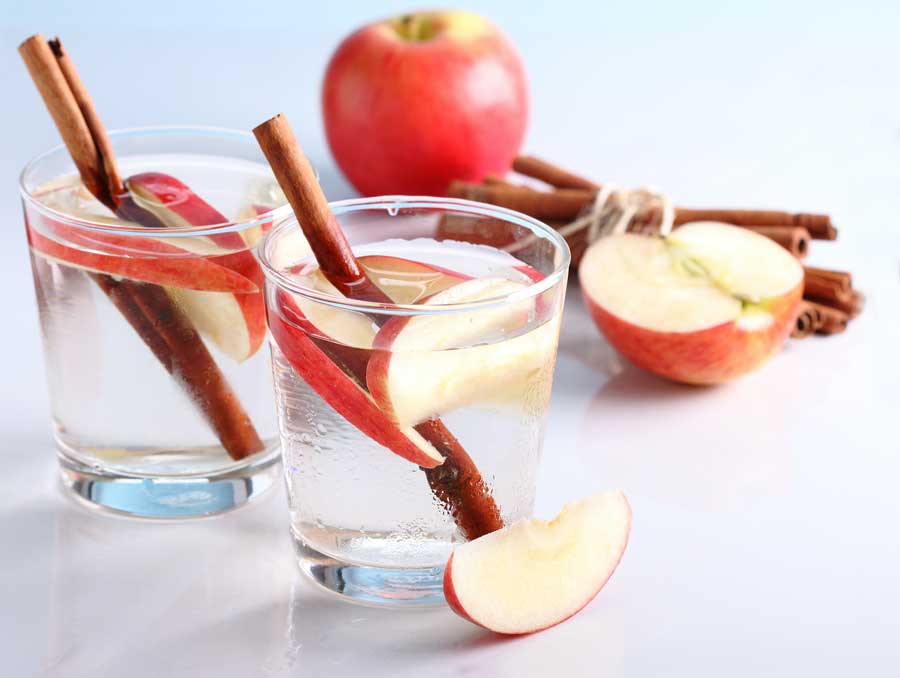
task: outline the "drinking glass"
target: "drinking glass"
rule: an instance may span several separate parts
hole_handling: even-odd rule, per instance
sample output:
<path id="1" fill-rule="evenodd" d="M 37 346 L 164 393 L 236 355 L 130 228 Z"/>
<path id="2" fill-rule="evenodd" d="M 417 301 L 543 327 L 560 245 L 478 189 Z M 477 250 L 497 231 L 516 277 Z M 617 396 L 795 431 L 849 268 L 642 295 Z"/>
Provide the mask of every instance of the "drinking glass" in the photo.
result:
<path id="1" fill-rule="evenodd" d="M 127 177 L 130 199 L 158 223 L 148 227 L 116 216 L 85 189 L 64 146 L 39 155 L 22 172 L 20 183 L 43 341 L 55 439 L 64 487 L 88 505 L 124 515 L 158 518 L 180 518 L 213 514 L 241 505 L 267 490 L 277 477 L 278 445 L 267 351 L 260 350 L 266 335 L 263 275 L 253 250 L 262 234 L 283 211 L 284 200 L 252 135 L 214 128 L 158 127 L 112 132 L 111 139 L 122 176 Z"/>
<path id="2" fill-rule="evenodd" d="M 550 394 L 569 259 L 567 246 L 554 230 L 533 219 L 505 209 L 469 201 L 421 197 L 384 197 L 337 202 L 331 206 L 365 272 L 395 303 L 384 304 L 346 299 L 321 274 L 294 216 L 280 221 L 265 237 L 258 251 L 265 273 L 276 397 L 293 542 L 301 569 L 322 587 L 354 601 L 376 604 L 418 606 L 443 604 L 442 569 L 455 545 L 531 515 L 546 412 Z"/>

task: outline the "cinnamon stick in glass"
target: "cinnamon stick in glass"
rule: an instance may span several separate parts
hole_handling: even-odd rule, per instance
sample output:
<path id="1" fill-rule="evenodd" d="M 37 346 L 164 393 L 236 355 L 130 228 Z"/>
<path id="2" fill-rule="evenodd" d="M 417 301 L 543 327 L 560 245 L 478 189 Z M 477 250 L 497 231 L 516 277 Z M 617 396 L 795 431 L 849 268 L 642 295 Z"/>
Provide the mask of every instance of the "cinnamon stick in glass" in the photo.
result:
<path id="1" fill-rule="evenodd" d="M 178 380 L 202 413 L 231 457 L 240 459 L 262 450 L 264 446 L 252 423 L 191 322 L 160 287 L 150 284 L 118 279 L 111 276 L 94 273 L 89 276 L 107 296 L 168 372 Z M 154 215 L 138 207 L 126 193 L 116 165 L 110 142 L 85 87 L 58 39 L 49 43 L 38 33 L 19 45 L 19 52 L 75 164 L 84 185 L 102 203 L 120 217 L 146 226 L 157 227 L 162 225 Z"/>
<path id="2" fill-rule="evenodd" d="M 297 217 L 298 222 L 326 278 L 350 299 L 391 303 L 391 299 L 370 281 L 359 265 L 322 190 L 285 117 L 280 114 L 256 127 L 253 131 Z M 414 428 L 446 458 L 442 465 L 425 471 L 431 490 L 448 510 L 467 539 L 473 539 L 503 527 L 499 510 L 487 486 L 472 459 L 458 441 L 440 420 L 434 419 L 418 425 Z M 361 386 L 366 383 L 365 374 L 366 362 L 362 360 L 344 360 L 337 353 L 341 350 L 325 342 L 316 343 L 336 363 L 351 371 Z M 372 321 L 382 324 L 386 318 L 372 313 Z"/>

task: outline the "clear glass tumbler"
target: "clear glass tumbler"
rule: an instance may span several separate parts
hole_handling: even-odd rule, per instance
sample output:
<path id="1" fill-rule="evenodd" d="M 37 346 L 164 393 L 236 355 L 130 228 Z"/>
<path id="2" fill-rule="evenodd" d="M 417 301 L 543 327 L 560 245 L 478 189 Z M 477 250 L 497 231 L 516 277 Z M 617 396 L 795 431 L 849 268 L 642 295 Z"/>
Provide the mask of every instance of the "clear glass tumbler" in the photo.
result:
<path id="1" fill-rule="evenodd" d="M 121 514 L 157 518 L 178 518 L 214 514 L 242 504 L 269 488 L 277 477 L 278 444 L 267 351 L 260 350 L 266 336 L 264 278 L 253 248 L 273 220 L 284 215 L 284 200 L 252 135 L 221 129 L 160 127 L 113 132 L 111 138 L 122 176 L 126 178 L 135 221 L 121 211 L 118 216 L 94 198 L 81 183 L 66 149 L 59 146 L 33 160 L 21 174 L 21 189 L 42 332 L 55 435 L 64 485 L 86 503 Z"/>
<path id="2" fill-rule="evenodd" d="M 443 604 L 442 571 L 454 545 L 531 515 L 546 412 L 550 393 L 569 261 L 568 247 L 555 231 L 529 217 L 497 207 L 461 200 L 408 197 L 386 197 L 339 202 L 331 205 L 364 270 L 395 304 L 351 301 L 340 295 L 320 272 L 294 217 L 279 222 L 265 237 L 258 253 L 264 268 L 278 412 L 293 539 L 300 566 L 316 583 L 353 601 L 393 605 Z"/>

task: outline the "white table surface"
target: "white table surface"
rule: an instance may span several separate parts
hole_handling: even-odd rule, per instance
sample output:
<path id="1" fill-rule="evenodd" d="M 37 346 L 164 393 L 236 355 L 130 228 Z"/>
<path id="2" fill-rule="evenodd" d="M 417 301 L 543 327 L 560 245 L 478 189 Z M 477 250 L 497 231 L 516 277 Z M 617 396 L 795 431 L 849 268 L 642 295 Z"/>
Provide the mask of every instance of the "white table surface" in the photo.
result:
<path id="1" fill-rule="evenodd" d="M 838 243 L 813 243 L 810 263 L 851 269 L 870 302 L 845 335 L 790 343 L 769 365 L 733 385 L 710 389 L 682 388 L 623 365 L 594 331 L 573 288 L 567 307 L 539 488 L 538 513 L 550 517 L 567 501 L 604 488 L 623 488 L 635 510 L 632 539 L 619 570 L 592 605 L 565 624 L 533 637 L 499 640 L 447 611 L 397 612 L 350 606 L 319 594 L 297 573 L 288 540 L 284 492 L 222 518 L 183 524 L 149 524 L 94 515 L 63 497 L 57 487 L 38 330 L 16 190 L 16 174 L 28 159 L 57 139 L 13 48 L 35 30 L 62 34 L 109 127 L 188 122 L 248 128 L 281 109 L 288 112 L 334 199 L 350 194 L 326 151 L 318 113 L 318 85 L 329 50 L 348 28 L 408 4 L 331 3 L 304 17 L 303 3 L 275 3 L 257 11 L 230 1 L 199 7 L 88 2 L 79 16 L 66 4 L 13 2 L 0 13 L 2 153 L 0 157 L 0 284 L 6 292 L 2 344 L 6 358 L 0 405 L 0 674 L 12 676 L 771 676 L 896 676 L 900 670 L 900 441 L 900 225 L 896 216 L 900 189 L 899 12 L 896 3 L 777 3 L 766 0 L 739 8 L 709 1 L 589 9 L 560 2 L 544 9 L 514 2 L 479 5 L 517 40 L 531 75 L 535 106 L 526 147 L 605 181 L 663 187 L 681 204 L 771 207 L 830 212 L 842 232 Z"/>

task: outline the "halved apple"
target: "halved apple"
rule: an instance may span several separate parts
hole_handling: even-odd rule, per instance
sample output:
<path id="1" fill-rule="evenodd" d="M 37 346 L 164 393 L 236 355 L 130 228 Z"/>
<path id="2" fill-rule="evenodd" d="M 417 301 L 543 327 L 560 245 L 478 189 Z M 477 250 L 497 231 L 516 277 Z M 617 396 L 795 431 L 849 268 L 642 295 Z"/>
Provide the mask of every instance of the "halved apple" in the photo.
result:
<path id="1" fill-rule="evenodd" d="M 242 235 L 237 232 L 223 232 L 206 237 L 209 241 L 219 248 L 219 253 L 211 256 L 217 263 L 256 282 L 259 288 L 258 292 L 243 294 L 224 294 L 182 289 L 168 289 L 169 294 L 210 341 L 237 362 L 242 362 L 255 354 L 263 342 L 266 334 L 265 300 L 262 290 L 264 276 L 256 259 Z M 155 172 L 134 175 L 127 179 L 126 184 L 136 204 L 155 215 L 160 221 L 170 227 L 191 226 L 212 226 L 227 223 L 228 219 L 179 180 L 171 175 Z"/>
<path id="2" fill-rule="evenodd" d="M 366 380 L 369 390 L 381 407 L 401 425 L 410 426 L 476 402 L 500 405 L 508 403 L 543 403 L 549 393 L 559 321 L 548 321 L 529 331 L 522 331 L 535 311 L 535 299 L 527 298 L 517 302 L 500 304 L 495 308 L 444 314 L 393 318 L 380 329 L 374 340 L 375 351 L 368 365 Z M 504 297 L 526 288 L 526 284 L 501 278 L 478 278 L 461 282 L 429 298 L 422 306 L 460 304 Z"/>
<path id="3" fill-rule="evenodd" d="M 373 440 L 402 457 L 424 468 L 432 468 L 441 464 L 444 459 L 433 446 L 411 427 L 398 427 L 377 405 L 361 384 L 351 377 L 353 369 L 342 369 L 335 361 L 335 353 L 326 354 L 312 337 L 320 330 L 314 328 L 291 296 L 283 290 L 278 290 L 268 316 L 273 338 L 281 352 L 295 370 L 315 392 L 339 414 Z M 336 316 L 332 321 L 339 322 L 341 316 Z"/>
<path id="4" fill-rule="evenodd" d="M 524 634 L 542 630 L 568 619 L 588 604 L 604 586 L 618 565 L 627 545 L 631 524 L 631 508 L 622 492 L 603 492 L 567 506 L 551 521 L 535 519 L 523 521 L 456 547 L 446 566 L 443 585 L 445 597 L 452 610 L 467 620 L 500 634 Z"/>
<path id="5" fill-rule="evenodd" d="M 594 320 L 612 346 L 637 366 L 673 380 L 695 384 L 714 384 L 733 379 L 755 368 L 775 353 L 789 336 L 802 294 L 803 269 L 796 259 L 771 240 L 746 229 L 715 222 L 697 222 L 681 226 L 665 238 L 631 234 L 616 235 L 599 240 L 588 249 L 578 269 L 582 291 Z"/>

